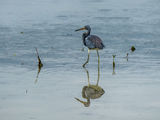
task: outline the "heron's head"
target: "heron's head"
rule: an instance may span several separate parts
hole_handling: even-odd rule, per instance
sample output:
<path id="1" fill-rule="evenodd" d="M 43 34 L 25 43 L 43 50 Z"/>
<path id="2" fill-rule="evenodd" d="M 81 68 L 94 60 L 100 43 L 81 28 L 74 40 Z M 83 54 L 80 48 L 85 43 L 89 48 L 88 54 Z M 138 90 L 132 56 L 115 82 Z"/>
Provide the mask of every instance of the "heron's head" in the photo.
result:
<path id="1" fill-rule="evenodd" d="M 89 25 L 87 25 L 79 29 L 78 29 L 74 31 L 86 30 L 91 31 L 91 29 Z"/>

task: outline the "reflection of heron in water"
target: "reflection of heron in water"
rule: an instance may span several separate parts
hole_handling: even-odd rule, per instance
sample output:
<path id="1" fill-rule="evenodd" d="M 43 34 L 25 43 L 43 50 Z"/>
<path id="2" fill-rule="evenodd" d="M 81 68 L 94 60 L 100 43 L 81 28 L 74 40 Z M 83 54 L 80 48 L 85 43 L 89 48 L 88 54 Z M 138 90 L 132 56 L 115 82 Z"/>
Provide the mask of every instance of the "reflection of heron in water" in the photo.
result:
<path id="1" fill-rule="evenodd" d="M 98 77 L 96 85 L 91 85 L 90 82 L 89 78 L 89 74 L 88 70 L 84 67 L 85 70 L 87 74 L 88 82 L 88 86 L 84 86 L 82 90 L 82 97 L 88 100 L 87 101 L 87 102 L 81 100 L 77 98 L 75 98 L 75 99 L 83 104 L 84 104 L 85 107 L 89 107 L 90 105 L 90 99 L 96 99 L 101 97 L 105 92 L 100 86 L 98 86 L 100 74 L 99 65 L 98 63 Z"/>
<path id="2" fill-rule="evenodd" d="M 35 48 L 36 50 L 38 61 L 38 70 L 36 78 L 35 83 L 37 83 L 39 74 L 41 70 L 41 69 L 43 66 L 43 65 L 39 56 L 37 48 Z"/>

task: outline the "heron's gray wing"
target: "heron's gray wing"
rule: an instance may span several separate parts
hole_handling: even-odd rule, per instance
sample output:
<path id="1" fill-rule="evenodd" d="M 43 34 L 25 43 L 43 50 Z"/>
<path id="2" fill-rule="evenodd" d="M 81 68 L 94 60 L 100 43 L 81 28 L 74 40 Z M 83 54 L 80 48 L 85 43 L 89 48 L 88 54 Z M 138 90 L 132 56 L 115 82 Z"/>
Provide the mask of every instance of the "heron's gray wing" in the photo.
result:
<path id="1" fill-rule="evenodd" d="M 101 39 L 97 36 L 95 35 L 91 35 L 87 37 L 86 44 L 89 48 L 96 48 L 103 49 L 104 46 Z"/>

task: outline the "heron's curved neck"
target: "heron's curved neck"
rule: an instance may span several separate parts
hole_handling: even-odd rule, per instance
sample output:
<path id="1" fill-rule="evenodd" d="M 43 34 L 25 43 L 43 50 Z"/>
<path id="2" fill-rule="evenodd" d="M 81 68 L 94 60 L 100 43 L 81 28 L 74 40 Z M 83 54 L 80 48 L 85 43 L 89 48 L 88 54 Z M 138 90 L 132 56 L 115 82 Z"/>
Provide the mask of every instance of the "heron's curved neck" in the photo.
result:
<path id="1" fill-rule="evenodd" d="M 83 44 L 86 45 L 85 40 L 86 37 L 90 35 L 91 30 L 86 31 L 88 32 L 83 33 L 82 40 L 83 38 Z"/>
<path id="2" fill-rule="evenodd" d="M 86 37 L 90 35 L 91 30 L 90 29 L 85 33 L 86 35 Z"/>
<path id="3" fill-rule="evenodd" d="M 84 86 L 82 90 L 82 97 L 86 99 L 88 98 L 85 92 L 87 91 L 85 90 L 89 87 L 88 86 Z"/>

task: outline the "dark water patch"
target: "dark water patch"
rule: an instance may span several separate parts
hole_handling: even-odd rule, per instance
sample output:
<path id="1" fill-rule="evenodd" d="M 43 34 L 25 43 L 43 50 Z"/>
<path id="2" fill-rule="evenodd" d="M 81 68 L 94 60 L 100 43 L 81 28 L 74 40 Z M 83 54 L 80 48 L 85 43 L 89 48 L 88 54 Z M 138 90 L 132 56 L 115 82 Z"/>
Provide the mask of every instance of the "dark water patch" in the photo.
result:
<path id="1" fill-rule="evenodd" d="M 95 19 L 102 20 L 106 20 L 108 18 L 106 17 L 95 17 Z"/>
<path id="2" fill-rule="evenodd" d="M 5 33 L 5 32 L 8 33 L 12 32 L 12 29 L 10 27 L 0 26 L 0 34 Z"/>
<path id="3" fill-rule="evenodd" d="M 99 20 L 111 23 L 115 23 L 118 24 L 120 22 L 129 22 L 130 21 L 130 17 L 94 17 L 95 20 Z"/>
<path id="4" fill-rule="evenodd" d="M 118 19 L 123 20 L 127 20 L 125 19 L 129 20 L 131 18 L 129 17 L 105 17 L 108 19 L 114 20 L 115 19 L 116 20 Z"/>
<path id="5" fill-rule="evenodd" d="M 69 18 L 67 16 L 63 15 L 58 15 L 57 18 L 63 20 L 67 20 Z"/>
<path id="6" fill-rule="evenodd" d="M 36 23 L 32 24 L 32 27 L 39 27 L 48 26 L 49 23 L 47 22 L 44 22 L 40 23 Z"/>
<path id="7" fill-rule="evenodd" d="M 44 32 L 43 29 L 37 29 L 31 28 L 33 29 L 24 29 L 23 31 L 25 36 L 26 35 L 37 35 L 41 34 L 41 36 Z"/>
<path id="8" fill-rule="evenodd" d="M 85 2 L 87 2 L 87 3 L 100 3 L 103 2 L 104 0 L 85 0 Z M 84 1 L 84 0 L 83 0 Z"/>
<path id="9" fill-rule="evenodd" d="M 129 11 L 129 9 L 121 9 L 124 11 Z"/>
<path id="10" fill-rule="evenodd" d="M 112 9 L 99 9 L 100 12 L 108 12 L 112 11 Z"/>
<path id="11" fill-rule="evenodd" d="M 31 61 L 26 60 L 18 59 L 20 60 L 14 59 L 7 58 L 9 59 L 5 58 L 1 59 L 3 58 L 0 59 L 1 63 L 0 62 L 1 66 L 5 67 L 9 66 L 13 66 L 17 67 L 15 66 L 20 67 L 29 68 L 33 69 L 33 65 L 34 67 L 38 65 L 35 64 L 38 62 L 33 61 L 29 60 Z"/>
<path id="12" fill-rule="evenodd" d="M 2 81 L 1 82 L 0 80 L 0 85 L 5 85 L 9 83 Z M 1 79 L 2 79 L 2 78 L 1 77 Z"/>

